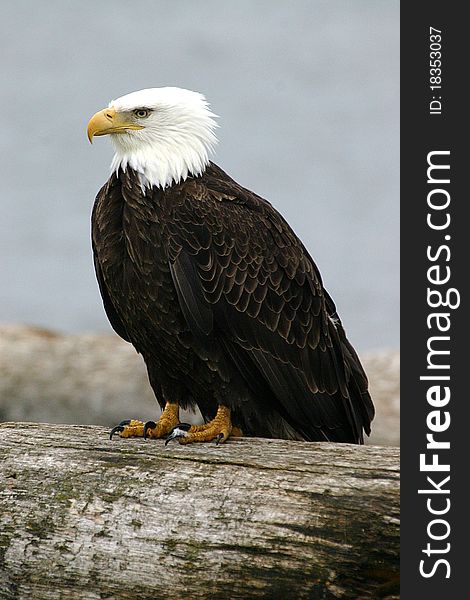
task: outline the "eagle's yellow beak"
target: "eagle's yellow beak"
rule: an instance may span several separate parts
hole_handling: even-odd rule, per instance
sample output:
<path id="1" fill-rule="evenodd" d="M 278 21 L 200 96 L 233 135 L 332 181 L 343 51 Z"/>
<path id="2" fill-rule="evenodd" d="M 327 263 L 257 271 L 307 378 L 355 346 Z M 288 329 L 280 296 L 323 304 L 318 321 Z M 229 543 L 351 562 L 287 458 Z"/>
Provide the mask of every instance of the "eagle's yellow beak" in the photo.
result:
<path id="1" fill-rule="evenodd" d="M 116 133 L 121 133 L 128 130 L 139 130 L 145 127 L 127 121 L 125 115 L 120 114 L 113 108 L 106 108 L 94 114 L 88 123 L 87 132 L 88 138 L 91 144 L 94 136 L 101 136 Z"/>

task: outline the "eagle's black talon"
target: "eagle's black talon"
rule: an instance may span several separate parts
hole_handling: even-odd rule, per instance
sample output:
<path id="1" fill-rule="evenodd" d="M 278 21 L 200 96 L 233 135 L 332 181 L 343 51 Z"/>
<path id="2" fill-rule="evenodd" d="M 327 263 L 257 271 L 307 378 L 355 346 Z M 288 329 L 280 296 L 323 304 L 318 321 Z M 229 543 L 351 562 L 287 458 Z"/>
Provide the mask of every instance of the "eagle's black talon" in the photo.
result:
<path id="1" fill-rule="evenodd" d="M 129 425 L 132 421 L 129 419 L 121 421 L 117 426 L 116 426 L 111 430 L 109 439 L 112 440 L 113 435 L 116 433 L 121 432 L 123 431 L 125 426 Z"/>
<path id="2" fill-rule="evenodd" d="M 115 433 L 121 432 L 125 429 L 124 428 L 120 423 L 120 425 L 113 427 L 113 428 L 110 433 L 109 439 L 112 440 L 112 438 Z"/>
<path id="3" fill-rule="evenodd" d="M 224 435 L 223 433 L 219 433 L 215 439 L 216 443 L 216 445 L 219 445 L 220 442 L 223 441 L 224 437 Z"/>
<path id="4" fill-rule="evenodd" d="M 143 435 L 144 439 L 147 439 L 147 433 L 148 429 L 153 429 L 156 427 L 156 423 L 153 421 L 147 421 L 144 425 L 144 431 Z"/>
<path id="5" fill-rule="evenodd" d="M 178 427 L 184 431 L 189 431 L 192 425 L 188 423 L 180 423 L 176 426 Z"/>
<path id="6" fill-rule="evenodd" d="M 166 439 L 165 444 L 165 446 L 173 439 L 181 437 L 185 437 L 186 432 L 190 430 L 191 424 L 185 423 L 180 423 L 174 427 Z"/>

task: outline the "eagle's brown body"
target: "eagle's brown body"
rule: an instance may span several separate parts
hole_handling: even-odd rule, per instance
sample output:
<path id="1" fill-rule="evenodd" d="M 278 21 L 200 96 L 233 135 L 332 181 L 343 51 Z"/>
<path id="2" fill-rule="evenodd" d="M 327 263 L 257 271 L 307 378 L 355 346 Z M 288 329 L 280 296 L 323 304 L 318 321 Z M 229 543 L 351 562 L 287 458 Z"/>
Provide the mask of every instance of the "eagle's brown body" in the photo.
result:
<path id="1" fill-rule="evenodd" d="M 367 388 L 367 380 L 357 355 L 347 340 L 332 300 L 324 289 L 319 272 L 303 245 L 288 225 L 268 202 L 237 184 L 212 162 L 203 174 L 162 190 L 156 187 L 142 191 L 139 175 L 129 168 L 112 175 L 97 197 L 92 217 L 92 236 L 96 271 L 106 312 L 116 332 L 135 346 L 146 362 L 152 387 L 162 408 L 168 400 L 184 407 L 197 404 L 206 420 L 213 417 L 219 403 L 232 408 L 232 422 L 248 435 L 359 443 L 363 442 L 363 429 L 368 434 L 374 410 Z"/>

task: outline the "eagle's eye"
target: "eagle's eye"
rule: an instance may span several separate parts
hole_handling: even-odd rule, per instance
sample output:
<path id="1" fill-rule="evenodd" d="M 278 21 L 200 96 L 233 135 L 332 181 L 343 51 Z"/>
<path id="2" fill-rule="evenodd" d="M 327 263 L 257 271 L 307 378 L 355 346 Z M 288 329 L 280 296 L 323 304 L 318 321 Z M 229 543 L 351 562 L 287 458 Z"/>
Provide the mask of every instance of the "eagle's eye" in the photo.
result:
<path id="1" fill-rule="evenodd" d="M 141 119 L 145 118 L 149 116 L 151 112 L 149 109 L 144 108 L 141 108 L 134 110 L 133 113 L 136 117 Z"/>

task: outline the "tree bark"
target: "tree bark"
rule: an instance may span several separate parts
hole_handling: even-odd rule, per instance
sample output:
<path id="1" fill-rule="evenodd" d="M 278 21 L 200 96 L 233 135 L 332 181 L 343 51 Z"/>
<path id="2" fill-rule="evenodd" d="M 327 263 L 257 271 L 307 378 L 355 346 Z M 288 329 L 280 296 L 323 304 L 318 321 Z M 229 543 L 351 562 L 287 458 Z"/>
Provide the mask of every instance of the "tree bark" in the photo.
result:
<path id="1" fill-rule="evenodd" d="M 192 599 L 302 598 L 323 599 L 396 598 L 399 563 L 399 459 L 397 448 L 242 438 L 229 440 L 226 444 L 168 445 L 159 440 L 108 439 L 108 431 L 101 427 L 18 423 L 0 424 L 0 599 L 149 599 L 186 597 Z"/>

